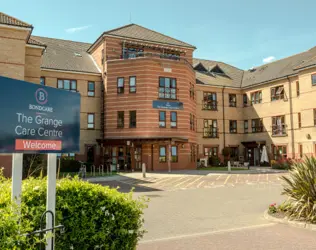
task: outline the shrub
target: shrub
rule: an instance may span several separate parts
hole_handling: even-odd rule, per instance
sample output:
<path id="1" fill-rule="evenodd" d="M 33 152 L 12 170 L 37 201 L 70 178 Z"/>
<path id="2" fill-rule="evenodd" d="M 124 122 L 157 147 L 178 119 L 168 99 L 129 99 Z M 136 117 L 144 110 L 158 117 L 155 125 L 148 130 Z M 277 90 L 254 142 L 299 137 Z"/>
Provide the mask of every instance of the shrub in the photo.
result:
<path id="1" fill-rule="evenodd" d="M 127 194 L 123 194 L 114 189 L 81 181 L 78 178 L 72 179 L 67 178 L 57 181 L 56 200 L 56 224 L 63 224 L 65 228 L 65 233 L 56 235 L 56 250 L 67 249 L 78 249 L 87 250 L 100 248 L 101 249 L 136 249 L 137 241 L 142 237 L 144 232 L 142 228 L 143 222 L 142 216 L 145 205 L 144 199 L 132 200 L 132 193 Z M 27 226 L 29 232 L 39 229 L 40 217 L 45 210 L 46 198 L 46 179 L 28 179 L 23 182 L 22 205 L 22 227 Z M 1 193 L 6 193 L 0 197 L 0 207 L 9 207 L 10 188 L 4 188 Z"/>
<path id="2" fill-rule="evenodd" d="M 285 182 L 283 193 L 288 196 L 286 211 L 285 212 L 290 218 L 299 220 L 302 219 L 308 222 L 316 223 L 316 160 L 314 157 L 310 158 L 306 157 L 303 162 L 294 162 L 290 171 L 290 176 L 288 177 L 283 176 L 282 178 Z"/>
<path id="3" fill-rule="evenodd" d="M 272 169 L 276 169 L 287 170 L 291 169 L 291 168 L 294 163 L 290 158 L 286 159 L 279 159 L 278 161 L 272 160 L 271 161 L 271 165 Z"/>
<path id="4" fill-rule="evenodd" d="M 268 208 L 269 213 L 271 213 L 272 214 L 277 212 L 277 208 L 276 203 L 271 204 L 269 206 L 269 210 Z"/>
<path id="5" fill-rule="evenodd" d="M 220 165 L 220 161 L 219 157 L 215 156 L 211 156 L 209 159 L 209 164 L 212 166 L 219 166 Z"/>

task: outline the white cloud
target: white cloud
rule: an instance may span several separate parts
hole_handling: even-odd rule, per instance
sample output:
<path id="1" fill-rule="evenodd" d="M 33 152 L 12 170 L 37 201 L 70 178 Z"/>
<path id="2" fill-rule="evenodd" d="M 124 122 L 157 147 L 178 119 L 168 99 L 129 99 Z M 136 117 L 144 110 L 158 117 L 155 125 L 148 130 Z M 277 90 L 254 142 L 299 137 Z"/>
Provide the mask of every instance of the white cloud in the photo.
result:
<path id="1" fill-rule="evenodd" d="M 70 28 L 66 29 L 65 31 L 68 33 L 72 33 L 79 32 L 83 30 L 87 29 L 91 27 L 91 25 L 87 25 L 85 26 Z"/>
<path id="2" fill-rule="evenodd" d="M 270 56 L 268 57 L 263 59 L 263 63 L 269 63 L 275 60 L 276 58 L 274 56 Z"/>

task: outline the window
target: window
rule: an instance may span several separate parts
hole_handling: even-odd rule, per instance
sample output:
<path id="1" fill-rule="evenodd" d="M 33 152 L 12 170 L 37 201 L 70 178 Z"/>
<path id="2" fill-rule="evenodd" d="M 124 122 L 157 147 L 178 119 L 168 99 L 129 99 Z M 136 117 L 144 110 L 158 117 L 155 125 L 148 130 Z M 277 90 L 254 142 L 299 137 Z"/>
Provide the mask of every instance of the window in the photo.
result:
<path id="1" fill-rule="evenodd" d="M 316 74 L 315 74 L 311 76 L 312 78 L 312 84 L 313 86 L 316 85 Z"/>
<path id="2" fill-rule="evenodd" d="M 117 128 L 124 128 L 124 111 L 118 111 L 117 114 Z"/>
<path id="3" fill-rule="evenodd" d="M 278 160 L 282 158 L 287 158 L 287 147 L 285 146 L 280 146 L 272 145 L 272 151 L 274 160 Z"/>
<path id="4" fill-rule="evenodd" d="M 166 162 L 166 146 L 160 146 L 159 149 L 159 162 Z"/>
<path id="5" fill-rule="evenodd" d="M 272 135 L 275 136 L 284 136 L 286 135 L 286 131 L 285 116 L 274 116 L 276 117 L 272 117 Z"/>
<path id="6" fill-rule="evenodd" d="M 252 119 L 252 133 L 264 132 L 263 131 L 263 120 L 261 119 Z"/>
<path id="7" fill-rule="evenodd" d="M 166 99 L 172 99 L 176 100 L 177 98 L 177 88 L 176 80 L 175 78 L 159 77 L 159 98 Z"/>
<path id="8" fill-rule="evenodd" d="M 195 131 L 195 116 L 193 114 L 193 129 L 191 130 Z"/>
<path id="9" fill-rule="evenodd" d="M 314 109 L 313 112 L 314 122 L 314 126 L 316 126 L 316 109 Z"/>
<path id="10" fill-rule="evenodd" d="M 69 90 L 67 91 L 77 92 L 77 81 L 75 80 L 68 80 L 58 79 L 57 88 L 62 89 Z"/>
<path id="11" fill-rule="evenodd" d="M 196 154 L 195 145 L 193 144 L 191 144 L 190 149 L 191 162 L 195 162 L 196 160 Z"/>
<path id="12" fill-rule="evenodd" d="M 129 92 L 132 93 L 136 93 L 136 76 L 133 76 L 129 77 Z"/>
<path id="13" fill-rule="evenodd" d="M 164 111 L 159 111 L 159 127 L 161 128 L 165 128 L 166 126 L 166 112 Z"/>
<path id="14" fill-rule="evenodd" d="M 229 94 L 229 107 L 236 107 L 236 94 Z"/>
<path id="15" fill-rule="evenodd" d="M 296 81 L 296 90 L 297 98 L 300 94 L 300 92 L 299 81 Z"/>
<path id="16" fill-rule="evenodd" d="M 258 91 L 251 93 L 251 105 L 255 104 L 263 102 L 262 101 L 262 93 L 261 91 Z"/>
<path id="17" fill-rule="evenodd" d="M 89 113 L 88 116 L 88 129 L 94 129 L 95 127 L 95 114 Z"/>
<path id="18" fill-rule="evenodd" d="M 235 159 L 239 158 L 238 157 L 238 147 L 229 147 L 230 154 L 230 158 Z"/>
<path id="19" fill-rule="evenodd" d="M 233 133 L 231 134 L 236 133 L 237 133 L 237 121 L 235 120 L 230 120 L 229 123 L 229 127 L 230 133 Z"/>
<path id="20" fill-rule="evenodd" d="M 214 92 L 204 92 L 203 95 L 203 109 L 210 110 L 217 110 L 217 94 Z"/>
<path id="21" fill-rule="evenodd" d="M 218 137 L 217 128 L 217 120 L 204 120 L 203 136 L 206 138 L 216 138 Z"/>
<path id="22" fill-rule="evenodd" d="M 190 130 L 193 130 L 193 116 L 190 112 Z"/>
<path id="23" fill-rule="evenodd" d="M 215 147 L 204 147 L 204 155 L 207 156 L 211 156 L 209 157 L 214 156 L 218 156 L 218 148 L 217 146 Z"/>
<path id="24" fill-rule="evenodd" d="M 45 82 L 45 77 L 40 77 L 40 85 L 45 86 L 46 85 Z"/>
<path id="25" fill-rule="evenodd" d="M 136 111 L 130 111 L 130 122 L 129 127 L 132 128 L 136 128 L 136 121 L 137 123 L 136 118 Z"/>
<path id="26" fill-rule="evenodd" d="M 177 112 L 172 111 L 171 113 L 170 111 L 170 127 L 173 128 L 177 128 Z"/>
<path id="27" fill-rule="evenodd" d="M 92 96 L 91 97 L 95 96 L 95 82 L 89 81 L 88 84 L 88 96 Z"/>
<path id="28" fill-rule="evenodd" d="M 178 162 L 178 150 L 177 146 L 171 146 L 171 162 Z"/>
<path id="29" fill-rule="evenodd" d="M 245 108 L 248 104 L 248 99 L 247 94 L 243 94 L 243 104 Z"/>
<path id="30" fill-rule="evenodd" d="M 276 86 L 278 87 L 271 88 L 271 101 L 280 100 L 280 99 L 284 99 L 284 88 L 281 84 L 281 86 Z"/>
<path id="31" fill-rule="evenodd" d="M 248 120 L 244 120 L 244 133 L 248 133 Z"/>
<path id="32" fill-rule="evenodd" d="M 127 47 L 123 47 L 122 52 L 124 60 L 125 59 L 130 59 L 143 56 L 144 52 L 143 54 L 143 49 L 139 48 Z"/>
<path id="33" fill-rule="evenodd" d="M 301 123 L 301 113 L 298 113 L 298 128 L 301 128 L 302 124 Z"/>
<path id="34" fill-rule="evenodd" d="M 299 155 L 301 159 L 303 156 L 303 145 L 301 144 L 299 144 Z"/>
<path id="35" fill-rule="evenodd" d="M 124 77 L 121 77 L 117 78 L 117 93 L 120 94 L 124 93 Z"/>

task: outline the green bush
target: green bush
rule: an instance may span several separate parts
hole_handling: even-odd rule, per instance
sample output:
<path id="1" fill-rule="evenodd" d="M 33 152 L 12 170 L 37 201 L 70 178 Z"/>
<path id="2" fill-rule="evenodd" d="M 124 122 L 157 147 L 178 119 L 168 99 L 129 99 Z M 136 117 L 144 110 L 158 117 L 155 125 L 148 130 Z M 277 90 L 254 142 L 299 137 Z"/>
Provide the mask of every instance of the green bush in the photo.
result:
<path id="1" fill-rule="evenodd" d="M 308 222 L 316 223 L 316 160 L 313 156 L 312 158 L 305 158 L 303 162 L 293 162 L 292 168 L 289 172 L 291 176 L 287 177 L 283 176 L 282 178 L 285 182 L 283 193 L 288 196 L 287 204 L 285 213 L 289 216 L 289 218 L 301 220 L 302 219 Z"/>
<path id="2" fill-rule="evenodd" d="M 145 205 L 144 199 L 132 200 L 132 193 L 127 194 L 123 194 L 114 189 L 93 184 L 76 179 L 69 179 L 68 178 L 57 181 L 56 200 L 56 225 L 61 224 L 65 226 L 65 232 L 61 234 L 56 234 L 56 250 L 69 249 L 78 249 L 82 250 L 99 249 L 136 249 L 137 242 L 142 237 L 144 232 L 142 228 L 143 222 L 142 216 Z M 40 217 L 45 210 L 46 198 L 46 179 L 28 179 L 23 182 L 22 205 L 22 215 L 21 226 L 28 228 L 28 232 L 34 231 L 39 229 Z M 10 207 L 10 185 L 6 185 L 2 190 L 0 198 L 0 207 Z M 11 224 L 16 225 L 14 218 Z M 30 242 L 34 243 L 36 239 L 31 239 Z M 5 249 L 0 246 L 0 249 Z"/>
<path id="3" fill-rule="evenodd" d="M 211 156 L 209 159 L 209 164 L 212 166 L 219 166 L 220 165 L 220 161 L 219 157 L 215 156 Z"/>

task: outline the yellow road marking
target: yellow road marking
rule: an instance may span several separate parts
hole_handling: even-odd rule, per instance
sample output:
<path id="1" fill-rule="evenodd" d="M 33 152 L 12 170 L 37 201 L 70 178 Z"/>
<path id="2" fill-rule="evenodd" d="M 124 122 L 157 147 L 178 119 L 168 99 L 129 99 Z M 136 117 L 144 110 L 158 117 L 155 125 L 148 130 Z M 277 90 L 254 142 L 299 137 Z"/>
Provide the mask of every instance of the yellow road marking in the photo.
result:
<path id="1" fill-rule="evenodd" d="M 232 175 L 228 175 L 228 176 L 225 181 L 224 184 L 225 186 L 227 182 L 231 176 Z"/>

